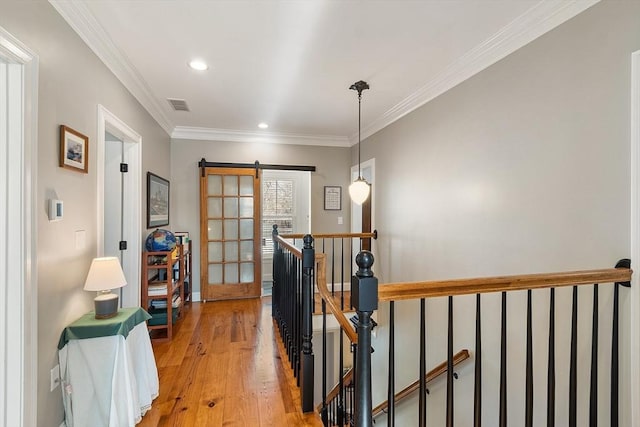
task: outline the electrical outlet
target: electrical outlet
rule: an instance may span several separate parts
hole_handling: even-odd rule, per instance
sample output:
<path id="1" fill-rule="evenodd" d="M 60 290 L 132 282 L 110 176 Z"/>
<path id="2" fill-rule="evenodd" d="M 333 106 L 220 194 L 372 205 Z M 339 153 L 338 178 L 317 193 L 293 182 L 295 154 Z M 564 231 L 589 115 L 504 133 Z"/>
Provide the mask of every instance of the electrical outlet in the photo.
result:
<path id="1" fill-rule="evenodd" d="M 60 372 L 59 365 L 56 365 L 50 372 L 50 390 L 53 391 L 57 388 L 60 383 Z"/>

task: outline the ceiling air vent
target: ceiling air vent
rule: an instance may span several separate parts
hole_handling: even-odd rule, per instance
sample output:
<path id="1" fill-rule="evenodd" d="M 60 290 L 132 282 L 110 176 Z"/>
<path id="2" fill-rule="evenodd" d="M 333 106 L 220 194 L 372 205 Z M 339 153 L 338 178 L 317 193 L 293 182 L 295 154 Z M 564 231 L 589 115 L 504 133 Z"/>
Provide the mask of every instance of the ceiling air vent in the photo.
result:
<path id="1" fill-rule="evenodd" d="M 174 110 L 177 111 L 190 111 L 190 110 L 185 100 L 179 99 L 170 99 L 169 97 L 168 101 L 171 105 Z"/>

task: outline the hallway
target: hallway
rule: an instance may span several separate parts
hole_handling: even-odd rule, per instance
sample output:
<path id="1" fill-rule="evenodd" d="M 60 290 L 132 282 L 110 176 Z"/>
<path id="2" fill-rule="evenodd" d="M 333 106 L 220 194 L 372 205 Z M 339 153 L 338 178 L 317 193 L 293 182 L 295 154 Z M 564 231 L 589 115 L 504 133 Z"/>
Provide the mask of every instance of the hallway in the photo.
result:
<path id="1" fill-rule="evenodd" d="M 138 426 L 144 427 L 169 426 L 322 426 L 319 418 L 314 414 L 303 415 L 300 411 L 300 398 L 282 346 L 274 336 L 270 298 L 200 303 L 194 303 L 183 310 L 182 319 L 177 323 L 173 340 L 169 342 L 152 343 L 160 380 L 160 396 L 154 400 L 152 407 Z M 285 364 L 281 363 L 281 353 L 285 359 Z"/>

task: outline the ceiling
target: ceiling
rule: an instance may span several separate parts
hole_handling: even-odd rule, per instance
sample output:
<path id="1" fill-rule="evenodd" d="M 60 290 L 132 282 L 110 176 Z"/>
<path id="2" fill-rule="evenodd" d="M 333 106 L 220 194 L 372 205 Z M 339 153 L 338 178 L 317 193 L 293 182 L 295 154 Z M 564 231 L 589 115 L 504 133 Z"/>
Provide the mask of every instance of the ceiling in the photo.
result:
<path id="1" fill-rule="evenodd" d="M 334 146 L 348 146 L 357 142 L 357 93 L 348 87 L 357 80 L 366 80 L 372 87 L 362 94 L 362 138 L 372 134 L 594 4 L 599 0 L 412 0 L 318 0 L 300 1 L 252 0 L 49 0 L 53 6 L 168 133 L 175 138 L 242 141 L 260 141 Z M 210 68 L 205 71 L 193 71 L 186 64 L 195 57 L 205 60 Z M 191 111 L 174 111 L 167 98 L 185 100 Z M 267 130 L 257 129 L 260 121 L 270 124 Z"/>

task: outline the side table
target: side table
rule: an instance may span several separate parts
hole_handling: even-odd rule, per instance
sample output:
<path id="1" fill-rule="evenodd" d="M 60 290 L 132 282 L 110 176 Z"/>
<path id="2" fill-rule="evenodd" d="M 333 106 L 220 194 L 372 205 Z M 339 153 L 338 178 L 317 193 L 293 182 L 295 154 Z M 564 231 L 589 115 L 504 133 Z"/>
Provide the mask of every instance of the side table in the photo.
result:
<path id="1" fill-rule="evenodd" d="M 62 392 L 67 427 L 101 426 L 108 427 L 135 426 L 151 406 L 152 400 L 158 396 L 159 388 L 157 369 L 146 324 L 146 320 L 152 317 L 140 307 L 120 309 L 115 317 L 108 319 L 95 319 L 95 312 L 88 313 L 65 328 L 61 335 L 58 346 Z"/>

